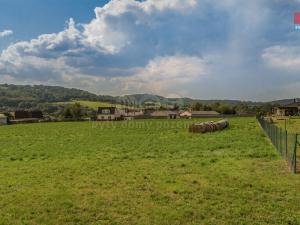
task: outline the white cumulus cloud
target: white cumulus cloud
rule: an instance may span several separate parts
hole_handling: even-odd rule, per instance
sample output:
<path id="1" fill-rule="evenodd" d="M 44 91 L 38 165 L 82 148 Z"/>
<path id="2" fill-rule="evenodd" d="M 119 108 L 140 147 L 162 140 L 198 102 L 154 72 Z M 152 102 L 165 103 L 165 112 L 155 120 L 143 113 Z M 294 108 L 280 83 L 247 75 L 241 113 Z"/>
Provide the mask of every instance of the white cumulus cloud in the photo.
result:
<path id="1" fill-rule="evenodd" d="M 203 76 L 208 75 L 209 71 L 206 61 L 201 58 L 193 56 L 175 55 L 177 56 L 171 56 L 159 57 L 152 60 L 143 68 L 138 69 L 133 76 L 125 77 L 121 77 L 113 78 L 111 82 L 116 82 L 120 84 L 119 87 L 125 93 L 133 90 L 137 93 L 145 92 L 149 93 L 158 94 L 163 94 L 167 96 L 171 94 L 174 95 L 173 92 L 178 93 L 181 97 L 188 92 L 182 92 L 184 86 L 189 84 L 199 79 Z"/>
<path id="2" fill-rule="evenodd" d="M 12 35 L 13 33 L 13 31 L 11 30 L 5 30 L 1 32 L 0 33 L 0 38 L 1 38 Z"/>
<path id="3" fill-rule="evenodd" d="M 0 54 L 0 82 L 5 82 L 9 80 L 20 83 L 36 82 L 46 84 L 55 84 L 81 88 L 104 94 L 118 94 L 142 92 L 148 92 L 173 96 L 184 95 L 208 98 L 215 98 L 238 97 L 235 90 L 240 90 L 240 96 L 247 98 L 252 97 L 256 98 L 257 91 L 253 92 L 254 88 L 262 91 L 269 82 L 268 78 L 264 78 L 261 74 L 273 74 L 271 68 L 290 68 L 299 69 L 299 47 L 291 48 L 288 42 L 292 40 L 296 43 L 298 36 L 289 33 L 292 23 L 291 19 L 296 3 L 292 1 L 253 0 L 249 1 L 231 0 L 147 0 L 143 1 L 129 0 L 112 0 L 101 7 L 96 7 L 94 11 L 95 15 L 93 19 L 87 23 L 83 24 L 79 21 L 69 20 L 65 29 L 58 33 L 46 34 L 41 35 L 29 41 L 18 42 L 10 45 Z M 0 35 L 10 35 L 13 31 L 3 31 Z M 269 67 L 261 68 L 261 61 L 266 62 Z M 272 84 L 275 91 L 280 82 Z M 260 81 L 255 83 L 254 78 Z"/>
<path id="4" fill-rule="evenodd" d="M 267 65 L 273 68 L 279 68 L 289 70 L 299 70 L 300 68 L 300 47 L 298 46 L 284 46 L 276 45 L 278 46 L 274 46 L 264 49 L 262 56 L 263 60 L 265 61 Z"/>
<path id="5" fill-rule="evenodd" d="M 72 81 L 71 76 L 76 75 L 75 79 L 86 76 L 86 80 L 95 77 L 109 78 L 114 77 L 130 77 L 135 75 L 135 68 L 142 68 L 162 55 L 172 55 L 189 53 L 193 47 L 185 44 L 192 41 L 195 45 L 198 38 L 199 29 L 188 29 L 192 36 L 187 36 L 184 32 L 190 22 L 197 17 L 197 13 L 186 13 L 187 9 L 195 9 L 197 1 L 193 0 L 176 1 L 164 0 L 159 2 L 151 0 L 140 2 L 133 0 L 112 0 L 104 6 L 95 8 L 95 18 L 86 24 L 76 24 L 74 20 L 70 19 L 65 30 L 58 33 L 45 34 L 29 41 L 19 42 L 11 45 L 3 51 L 0 57 L 0 74 L 7 74 L 20 79 L 37 80 L 46 82 L 55 80 L 59 82 Z M 194 52 L 199 54 L 200 49 Z"/>

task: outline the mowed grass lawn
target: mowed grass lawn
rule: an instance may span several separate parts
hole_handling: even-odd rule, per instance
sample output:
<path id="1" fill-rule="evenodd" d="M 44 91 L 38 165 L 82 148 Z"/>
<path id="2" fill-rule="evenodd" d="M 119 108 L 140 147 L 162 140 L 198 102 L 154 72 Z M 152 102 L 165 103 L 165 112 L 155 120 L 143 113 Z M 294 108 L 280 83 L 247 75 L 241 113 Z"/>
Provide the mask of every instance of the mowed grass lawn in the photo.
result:
<path id="1" fill-rule="evenodd" d="M 39 225 L 62 225 L 66 224 L 95 225 L 175 225 L 190 224 L 197 225 L 206 224 L 217 225 L 224 224 L 228 225 L 241 224 L 257 225 L 270 224 L 300 224 L 300 175 L 293 175 L 265 136 L 254 118 L 230 118 L 230 128 L 222 132 L 203 134 L 191 134 L 187 132 L 187 126 L 192 120 L 151 120 L 92 124 L 87 122 L 35 124 L 8 126 L 0 127 L 0 225 L 18 225 L 22 224 Z"/>

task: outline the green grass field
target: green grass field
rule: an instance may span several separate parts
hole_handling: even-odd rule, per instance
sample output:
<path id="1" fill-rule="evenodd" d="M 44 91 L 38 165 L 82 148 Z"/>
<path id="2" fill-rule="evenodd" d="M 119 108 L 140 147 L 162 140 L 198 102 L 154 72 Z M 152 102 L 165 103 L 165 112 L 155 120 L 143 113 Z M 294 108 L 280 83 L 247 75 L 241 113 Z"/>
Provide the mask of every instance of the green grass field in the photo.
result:
<path id="1" fill-rule="evenodd" d="M 277 155 L 276 151 L 265 136 L 254 118 L 232 118 L 230 128 L 222 132 L 203 134 L 189 134 L 186 127 L 193 121 L 189 120 L 139 120 L 128 122 L 106 122 L 93 124 L 88 122 L 35 124 L 7 126 L 0 127 L 0 225 L 63 225 L 67 224 L 86 225 L 195 225 L 209 224 L 214 225 L 235 225 L 246 224 L 253 225 L 300 224 L 300 176 L 291 174 L 286 163 Z"/>
<path id="2" fill-rule="evenodd" d="M 290 117 L 292 118 L 287 118 L 286 123 L 286 127 L 289 132 L 296 133 L 300 134 L 300 118 L 298 117 Z M 280 127 L 285 128 L 285 120 L 281 119 L 283 120 L 277 120 L 275 121 L 276 125 L 278 125 Z"/>
<path id="3" fill-rule="evenodd" d="M 78 103 L 82 105 L 83 106 L 94 109 L 98 109 L 98 107 L 113 107 L 122 108 L 126 107 L 120 104 L 111 103 L 107 102 L 101 102 L 87 101 L 83 101 L 73 100 L 75 101 L 67 102 L 58 102 L 54 104 L 57 105 L 65 105 Z"/>

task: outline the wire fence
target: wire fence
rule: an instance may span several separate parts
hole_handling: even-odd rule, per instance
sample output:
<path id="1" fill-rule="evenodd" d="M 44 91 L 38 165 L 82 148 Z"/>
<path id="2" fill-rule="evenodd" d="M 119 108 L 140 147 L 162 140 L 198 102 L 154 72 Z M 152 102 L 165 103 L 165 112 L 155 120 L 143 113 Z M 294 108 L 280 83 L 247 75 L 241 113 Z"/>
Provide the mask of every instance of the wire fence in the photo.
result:
<path id="1" fill-rule="evenodd" d="M 286 129 L 283 129 L 270 122 L 266 120 L 262 117 L 258 118 L 257 119 L 261 126 L 273 144 L 284 159 L 288 162 L 293 173 L 297 173 L 297 149 L 299 145 L 298 140 L 298 134 L 288 132 Z"/>

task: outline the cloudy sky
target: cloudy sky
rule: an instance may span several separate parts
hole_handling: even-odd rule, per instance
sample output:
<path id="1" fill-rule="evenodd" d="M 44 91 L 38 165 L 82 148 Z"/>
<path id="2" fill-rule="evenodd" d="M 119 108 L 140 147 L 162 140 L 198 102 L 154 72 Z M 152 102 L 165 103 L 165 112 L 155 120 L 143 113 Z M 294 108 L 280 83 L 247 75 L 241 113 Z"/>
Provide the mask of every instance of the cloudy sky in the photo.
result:
<path id="1" fill-rule="evenodd" d="M 300 31 L 294 31 L 293 17 L 295 12 L 300 11 L 300 0 L 168 0 L 110 0 L 0 0 L 0 83 L 56 85 L 79 88 L 101 94 L 121 95 L 136 93 L 150 93 L 163 95 L 169 97 L 191 97 L 205 99 L 223 99 L 266 100 L 296 97 L 300 97 Z"/>

